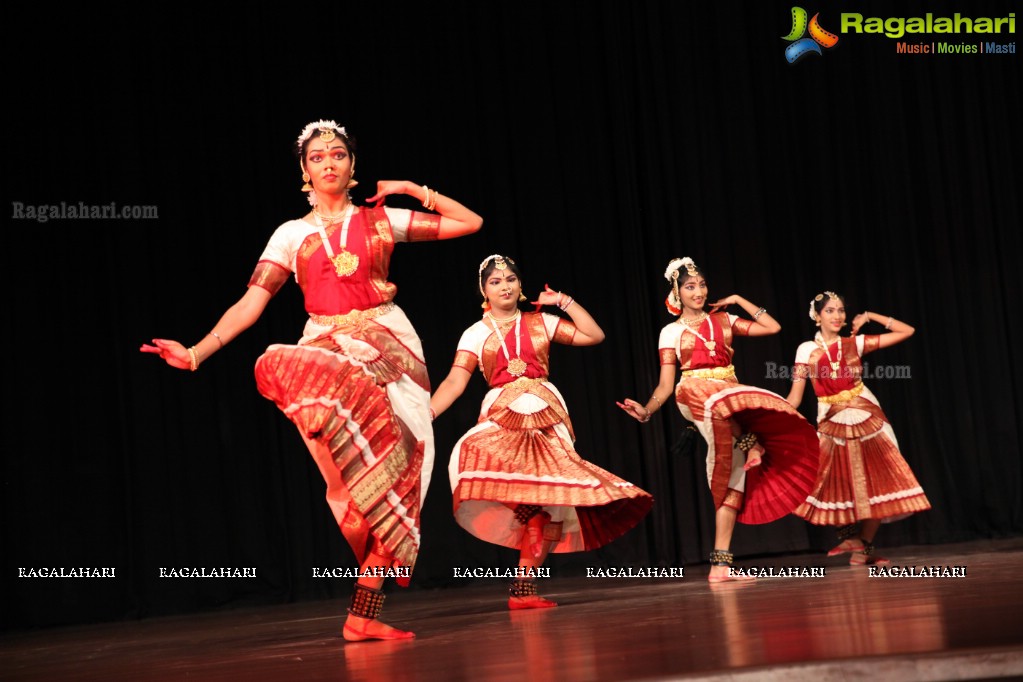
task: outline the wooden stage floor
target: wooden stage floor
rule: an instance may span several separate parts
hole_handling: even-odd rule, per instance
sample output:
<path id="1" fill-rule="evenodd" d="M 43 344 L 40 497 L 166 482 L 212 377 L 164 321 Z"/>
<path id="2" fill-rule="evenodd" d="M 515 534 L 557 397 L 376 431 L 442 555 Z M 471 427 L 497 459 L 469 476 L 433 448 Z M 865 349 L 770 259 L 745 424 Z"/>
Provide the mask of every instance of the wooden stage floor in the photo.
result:
<path id="1" fill-rule="evenodd" d="M 543 593 L 561 603 L 555 610 L 509 612 L 503 581 L 440 590 L 390 589 L 385 621 L 417 631 L 411 641 L 345 643 L 339 633 L 346 602 L 334 600 L 66 628 L 6 633 L 0 641 L 0 679 L 81 681 L 192 680 L 355 680 L 371 682 L 558 680 L 926 680 L 1023 678 L 1023 537 L 948 545 L 889 548 L 885 553 L 899 567 L 965 567 L 966 577 L 869 577 L 866 569 L 814 554 L 739 561 L 735 565 L 783 568 L 825 567 L 825 577 L 765 577 L 750 585 L 708 586 L 706 565 L 687 567 L 685 578 L 555 578 L 542 582 Z"/>

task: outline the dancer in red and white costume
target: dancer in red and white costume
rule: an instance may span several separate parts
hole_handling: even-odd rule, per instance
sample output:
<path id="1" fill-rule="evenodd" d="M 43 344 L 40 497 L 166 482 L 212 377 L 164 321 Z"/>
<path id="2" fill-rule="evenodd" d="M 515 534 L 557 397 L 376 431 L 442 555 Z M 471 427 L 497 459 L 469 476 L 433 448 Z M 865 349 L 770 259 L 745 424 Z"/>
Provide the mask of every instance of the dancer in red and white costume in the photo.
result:
<path id="1" fill-rule="evenodd" d="M 821 455 L 818 479 L 812 491 L 796 513 L 813 524 L 838 526 L 841 543 L 829 552 L 829 557 L 849 552 L 852 565 L 891 563 L 886 559 L 873 555 L 873 541 L 881 523 L 898 520 L 931 508 L 927 498 L 901 453 L 894 433 L 875 396 L 862 382 L 862 355 L 905 341 L 914 334 L 914 328 L 892 317 L 869 312 L 860 313 L 853 320 L 850 338 L 840 337 L 839 332 L 847 324 L 844 297 L 826 290 L 810 302 L 809 315 L 820 328 L 813 341 L 804 342 L 797 349 L 791 390 L 787 399 L 796 408 L 803 400 L 807 378 L 811 383 L 818 400 L 818 427 Z M 878 335 L 857 335 L 861 328 L 870 322 L 882 324 L 888 332 Z"/>
<path id="2" fill-rule="evenodd" d="M 174 340 L 155 339 L 140 350 L 158 355 L 174 368 L 196 370 L 199 365 L 258 320 L 271 298 L 293 275 L 301 289 L 309 318 L 297 345 L 272 344 L 257 361 L 256 376 L 260 392 L 272 401 L 296 424 L 327 485 L 326 500 L 361 567 L 343 631 L 345 640 L 412 638 L 413 633 L 392 628 L 377 619 L 385 599 L 381 587 L 390 568 L 403 567 L 395 576 L 412 571 L 420 546 L 419 515 L 432 470 L 433 438 L 428 405 L 430 387 L 420 340 L 403 311 L 393 303 L 396 286 L 388 281 L 389 259 L 396 243 L 455 238 L 478 231 L 483 219 L 460 203 L 427 187 L 406 181 L 380 180 L 368 206 L 356 207 L 347 191 L 356 185 L 354 139 L 333 121 L 321 120 L 307 124 L 297 139 L 296 151 L 312 210 L 304 217 L 283 223 L 272 235 L 241 299 L 228 309 L 205 337 L 189 349 Z M 384 207 L 386 196 L 401 194 L 413 196 L 430 212 Z M 399 577 L 399 584 L 408 585 L 408 577 Z"/>
<path id="3" fill-rule="evenodd" d="M 812 426 L 782 398 L 770 391 L 738 383 L 732 361 L 734 336 L 763 336 L 777 333 L 782 328 L 765 310 L 736 294 L 711 303 L 711 312 L 707 314 L 708 286 L 703 273 L 689 257 L 670 261 L 664 276 L 672 285 L 665 305 L 677 319 L 662 329 L 658 344 L 661 364 L 660 381 L 645 405 L 629 398 L 617 404 L 638 421 L 645 422 L 673 396 L 682 416 L 694 424 L 708 444 L 707 475 L 716 510 L 714 550 L 710 554 L 711 569 L 708 578 L 711 583 L 750 578 L 732 576 L 730 544 L 736 521 L 749 524 L 768 523 L 791 513 L 805 498 L 816 476 L 818 457 L 817 437 Z M 736 304 L 752 317 L 748 319 L 718 311 Z M 682 375 L 676 386 L 676 365 L 680 366 Z"/>
<path id="4" fill-rule="evenodd" d="M 653 500 L 647 492 L 583 459 L 574 449 L 575 435 L 563 397 L 548 379 L 550 343 L 585 346 L 601 343 L 605 335 L 589 313 L 569 295 L 545 288 L 534 303 L 538 306 L 558 306 L 570 319 L 551 313 L 523 313 L 518 306 L 523 300 L 521 274 L 513 259 L 492 254 L 479 266 L 479 286 L 485 311 L 483 318 L 463 332 L 451 371 L 431 398 L 431 409 L 439 416 L 462 394 L 477 367 L 491 388 L 483 400 L 478 423 L 455 444 L 449 466 L 456 522 L 480 539 L 520 551 L 519 574 L 512 583 L 508 605 L 512 609 L 548 608 L 557 604 L 538 595 L 534 575 L 549 552 L 570 552 L 596 549 L 634 527 L 651 508 Z"/>

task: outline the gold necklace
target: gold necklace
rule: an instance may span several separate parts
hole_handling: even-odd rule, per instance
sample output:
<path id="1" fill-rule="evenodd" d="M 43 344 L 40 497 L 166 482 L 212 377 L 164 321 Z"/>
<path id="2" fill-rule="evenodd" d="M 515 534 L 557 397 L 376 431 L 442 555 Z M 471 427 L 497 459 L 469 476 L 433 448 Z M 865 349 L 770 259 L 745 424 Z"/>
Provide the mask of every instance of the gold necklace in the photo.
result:
<path id="1" fill-rule="evenodd" d="M 836 359 L 833 361 L 829 349 L 829 344 L 825 342 L 822 334 L 818 333 L 819 338 L 818 341 L 831 367 L 831 378 L 836 379 L 838 375 L 838 371 L 840 367 L 841 355 L 841 348 L 840 337 L 836 337 L 837 346 L 836 349 Z"/>
<path id="2" fill-rule="evenodd" d="M 488 311 L 486 315 L 496 322 L 502 323 L 510 322 L 515 320 L 520 316 L 520 311 L 517 310 L 514 314 L 506 318 L 499 318 L 492 314 L 494 313 Z"/>
<path id="3" fill-rule="evenodd" d="M 327 226 L 331 225 L 343 218 L 350 209 L 352 204 L 350 204 L 333 216 L 326 216 L 320 213 L 314 208 L 312 210 L 313 215 L 320 219 Z"/>
<path id="4" fill-rule="evenodd" d="M 679 323 L 687 326 L 691 328 L 698 328 L 708 316 L 706 312 L 702 312 L 696 318 L 685 318 L 683 315 L 678 318 Z"/>
<path id="5" fill-rule="evenodd" d="M 500 331 L 497 324 L 498 319 L 488 312 L 487 315 L 491 318 L 492 324 L 495 334 L 498 338 L 502 349 L 508 361 L 507 368 L 508 373 L 515 377 L 519 377 L 524 374 L 527 368 L 527 363 L 520 357 L 521 349 L 520 325 L 521 321 L 521 311 L 516 311 L 516 315 L 503 321 L 515 320 L 514 334 L 515 336 L 515 351 L 516 357 L 512 358 L 503 336 Z"/>
<path id="6" fill-rule="evenodd" d="M 330 261 L 334 265 L 335 273 L 338 277 L 348 277 L 355 273 L 359 266 L 359 255 L 347 251 L 347 240 L 351 216 L 354 210 L 354 204 L 349 203 L 347 207 L 341 212 L 332 216 L 324 216 L 314 208 L 312 212 L 317 219 L 318 229 L 324 249 Z M 325 224 L 332 225 L 342 218 L 343 224 L 340 239 L 341 252 L 335 255 L 325 231 Z"/>
<path id="7" fill-rule="evenodd" d="M 712 322 L 708 323 L 710 338 L 705 338 L 698 330 L 703 321 L 709 318 L 707 312 L 702 312 L 700 316 L 689 320 L 681 316 L 678 321 L 686 327 L 686 329 L 702 340 L 711 357 L 716 357 L 716 342 L 714 339 L 714 326 Z"/>

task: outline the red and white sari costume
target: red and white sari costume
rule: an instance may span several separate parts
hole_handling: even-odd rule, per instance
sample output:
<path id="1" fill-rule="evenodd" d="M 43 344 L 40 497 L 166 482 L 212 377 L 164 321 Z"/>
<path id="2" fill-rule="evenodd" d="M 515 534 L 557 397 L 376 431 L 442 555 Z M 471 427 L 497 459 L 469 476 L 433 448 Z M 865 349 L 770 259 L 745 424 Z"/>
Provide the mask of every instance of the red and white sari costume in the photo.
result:
<path id="1" fill-rule="evenodd" d="M 526 362 L 526 370 L 518 379 L 507 372 L 509 360 L 492 326 L 481 320 L 463 332 L 453 364 L 473 373 L 478 366 L 491 389 L 483 399 L 478 423 L 457 442 L 452 451 L 449 468 L 455 518 L 460 525 L 479 539 L 511 548 L 520 548 L 525 527 L 515 520 L 512 508 L 519 504 L 538 505 L 551 515 L 553 523 L 561 523 L 561 538 L 551 548 L 552 553 L 590 550 L 609 543 L 636 525 L 651 508 L 654 500 L 647 492 L 585 460 L 574 449 L 575 436 L 563 397 L 547 379 L 550 342 L 570 344 L 576 329 L 570 321 L 545 313 L 523 313 L 519 330 L 519 357 Z M 515 326 L 506 335 L 505 347 L 516 349 Z"/>
<path id="2" fill-rule="evenodd" d="M 370 549 L 393 555 L 396 564 L 413 568 L 420 545 L 419 517 L 432 469 L 433 439 L 429 411 L 429 381 L 419 338 L 403 312 L 392 301 L 398 287 L 387 281 L 389 263 L 395 242 L 437 239 L 440 216 L 401 209 L 360 207 L 351 218 L 346 249 L 359 257 L 359 268 L 348 277 L 339 277 L 327 256 L 317 227 L 301 219 L 282 224 L 270 239 L 248 286 L 260 286 L 275 294 L 292 273 L 301 289 L 310 318 L 297 345 L 272 344 L 256 362 L 255 372 L 259 391 L 273 402 L 296 424 L 327 485 L 326 500 L 341 530 L 361 565 Z M 340 224 L 325 228 L 334 253 L 341 253 Z"/>
<path id="3" fill-rule="evenodd" d="M 796 514 L 817 525 L 847 525 L 863 519 L 899 520 L 913 513 L 930 509 L 930 504 L 907 463 L 900 453 L 895 435 L 876 398 L 862 382 L 862 356 L 879 348 L 879 335 L 865 335 L 839 339 L 825 348 L 818 332 L 816 340 L 801 344 L 797 350 L 793 376 L 810 380 L 818 399 L 818 427 L 821 455 L 820 468 L 816 484 Z M 837 359 L 839 365 L 833 376 L 831 363 Z"/>
<path id="4" fill-rule="evenodd" d="M 723 505 L 737 510 L 737 521 L 748 524 L 768 523 L 791 513 L 805 498 L 816 478 L 819 451 L 815 429 L 779 395 L 763 389 L 738 383 L 731 362 L 733 356 L 732 341 L 734 335 L 746 336 L 753 322 L 724 313 L 709 314 L 695 331 L 679 321 L 666 325 L 659 336 L 660 364 L 680 363 L 682 375 L 676 387 L 676 403 L 683 417 L 694 424 L 708 444 L 707 475 L 716 510 Z M 745 456 L 735 445 L 729 420 L 734 420 L 744 432 L 753 432 L 765 450 L 761 465 L 744 472 Z M 706 344 L 713 341 L 713 352 Z"/>

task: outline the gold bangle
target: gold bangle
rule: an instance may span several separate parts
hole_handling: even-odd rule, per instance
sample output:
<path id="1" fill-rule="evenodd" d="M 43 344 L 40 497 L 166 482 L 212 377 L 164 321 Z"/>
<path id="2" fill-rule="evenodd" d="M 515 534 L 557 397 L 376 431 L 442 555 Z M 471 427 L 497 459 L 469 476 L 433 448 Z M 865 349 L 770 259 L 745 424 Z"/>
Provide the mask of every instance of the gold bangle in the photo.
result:
<path id="1" fill-rule="evenodd" d="M 432 199 L 427 207 L 427 209 L 431 211 L 435 210 L 439 194 L 436 190 L 432 190 Z"/>
<path id="2" fill-rule="evenodd" d="M 198 352 L 194 346 L 187 349 L 190 359 L 190 370 L 194 372 L 197 370 L 199 362 L 198 357 Z"/>
<path id="3" fill-rule="evenodd" d="M 431 191 L 425 183 L 422 187 L 425 192 L 425 196 L 422 202 L 423 207 L 429 210 L 429 206 L 431 194 Z"/>
<path id="4" fill-rule="evenodd" d="M 220 335 L 213 331 L 211 331 L 207 334 L 213 336 L 218 342 L 220 344 L 219 347 L 222 348 L 224 347 L 224 343 Z"/>
<path id="5" fill-rule="evenodd" d="M 652 393 L 651 398 L 657 402 L 659 408 L 663 406 L 663 404 L 660 400 L 656 395 L 657 394 L 653 394 Z"/>

